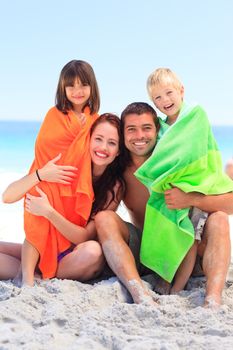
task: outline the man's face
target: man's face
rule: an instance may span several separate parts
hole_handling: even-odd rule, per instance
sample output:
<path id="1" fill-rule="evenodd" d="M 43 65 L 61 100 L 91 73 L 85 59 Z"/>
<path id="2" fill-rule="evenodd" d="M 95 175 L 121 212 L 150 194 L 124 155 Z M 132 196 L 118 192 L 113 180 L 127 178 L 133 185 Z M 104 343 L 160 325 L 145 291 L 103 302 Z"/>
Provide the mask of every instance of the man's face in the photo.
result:
<path id="1" fill-rule="evenodd" d="M 156 128 L 153 117 L 150 113 L 144 113 L 140 115 L 136 114 L 130 114 L 125 117 L 124 129 L 124 133 L 125 145 L 132 155 L 143 157 L 146 157 L 150 155 L 155 145 L 156 141 L 157 133 Z"/>

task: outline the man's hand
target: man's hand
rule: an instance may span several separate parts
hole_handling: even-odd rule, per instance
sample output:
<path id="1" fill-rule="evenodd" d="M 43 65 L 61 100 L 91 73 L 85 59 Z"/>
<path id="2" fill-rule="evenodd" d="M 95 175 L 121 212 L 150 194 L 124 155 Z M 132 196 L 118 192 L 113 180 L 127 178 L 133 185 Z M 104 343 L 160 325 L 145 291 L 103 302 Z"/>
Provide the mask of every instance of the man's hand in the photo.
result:
<path id="1" fill-rule="evenodd" d="M 176 187 L 173 188 L 165 191 L 164 196 L 165 194 L 165 201 L 168 208 L 169 209 L 182 209 L 190 207 L 192 204 L 191 205 L 192 194 L 190 193 L 186 193 Z"/>

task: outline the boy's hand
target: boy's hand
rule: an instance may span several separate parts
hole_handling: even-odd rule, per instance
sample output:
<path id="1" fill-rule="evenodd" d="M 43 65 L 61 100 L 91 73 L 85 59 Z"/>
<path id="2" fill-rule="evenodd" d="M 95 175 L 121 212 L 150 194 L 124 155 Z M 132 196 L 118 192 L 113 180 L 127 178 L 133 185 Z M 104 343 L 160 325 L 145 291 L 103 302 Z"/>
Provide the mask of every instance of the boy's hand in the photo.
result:
<path id="1" fill-rule="evenodd" d="M 192 205 L 191 202 L 191 193 L 186 193 L 176 187 L 172 187 L 174 188 L 167 190 L 164 192 L 166 205 L 167 205 L 168 209 L 182 209 L 190 207 Z"/>
<path id="2" fill-rule="evenodd" d="M 77 168 L 72 166 L 58 165 L 56 163 L 61 157 L 61 153 L 53 159 L 48 162 L 44 167 L 38 170 L 40 178 L 44 181 L 51 182 L 59 183 L 68 185 L 71 184 L 74 179 L 77 175 Z"/>

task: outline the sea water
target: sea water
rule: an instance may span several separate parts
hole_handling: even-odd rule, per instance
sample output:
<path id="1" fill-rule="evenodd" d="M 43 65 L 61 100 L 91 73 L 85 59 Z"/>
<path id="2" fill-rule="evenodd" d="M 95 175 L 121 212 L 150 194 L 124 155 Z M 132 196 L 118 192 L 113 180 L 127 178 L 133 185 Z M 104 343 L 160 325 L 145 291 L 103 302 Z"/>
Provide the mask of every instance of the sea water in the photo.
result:
<path id="1" fill-rule="evenodd" d="M 35 121 L 0 121 L 0 195 L 9 183 L 18 179 L 27 173 L 34 158 L 34 146 L 37 134 L 40 128 L 41 122 Z M 0 199 L 0 240 L 4 240 L 16 242 L 22 242 L 24 237 L 23 222 L 23 205 L 22 200 L 12 205 L 3 204 Z M 233 156 L 233 125 L 231 126 L 214 126 L 213 131 L 218 143 L 222 156 L 224 166 L 227 160 Z M 128 214 L 125 208 L 121 207 L 119 210 L 120 215 L 125 219 L 129 220 Z"/>
<path id="2" fill-rule="evenodd" d="M 36 121 L 28 122 L 30 121 L 0 121 L 0 174 L 10 172 L 23 173 L 27 172 L 34 158 L 34 145 L 41 123 Z M 228 159 L 233 156 L 233 125 L 231 126 L 213 126 L 212 128 L 221 152 L 224 166 Z"/>

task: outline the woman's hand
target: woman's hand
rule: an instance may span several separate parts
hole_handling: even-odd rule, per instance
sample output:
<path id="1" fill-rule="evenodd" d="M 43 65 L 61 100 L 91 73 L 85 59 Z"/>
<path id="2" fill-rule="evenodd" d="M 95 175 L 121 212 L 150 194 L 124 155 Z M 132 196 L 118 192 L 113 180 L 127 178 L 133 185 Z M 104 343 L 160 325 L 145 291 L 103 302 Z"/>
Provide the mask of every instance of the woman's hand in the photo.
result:
<path id="1" fill-rule="evenodd" d="M 34 196 L 28 193 L 26 194 L 25 205 L 25 210 L 30 213 L 37 216 L 42 216 L 48 218 L 48 217 L 53 209 L 53 208 L 49 202 L 47 195 L 37 186 L 36 185 L 36 190 L 39 194 L 41 196 Z"/>
<path id="2" fill-rule="evenodd" d="M 38 170 L 39 175 L 42 181 L 53 182 L 58 183 L 70 185 L 74 179 L 77 175 L 77 168 L 72 166 L 64 165 L 57 165 L 56 162 L 61 158 L 61 154 L 60 154 L 51 160 L 42 168 Z"/>

